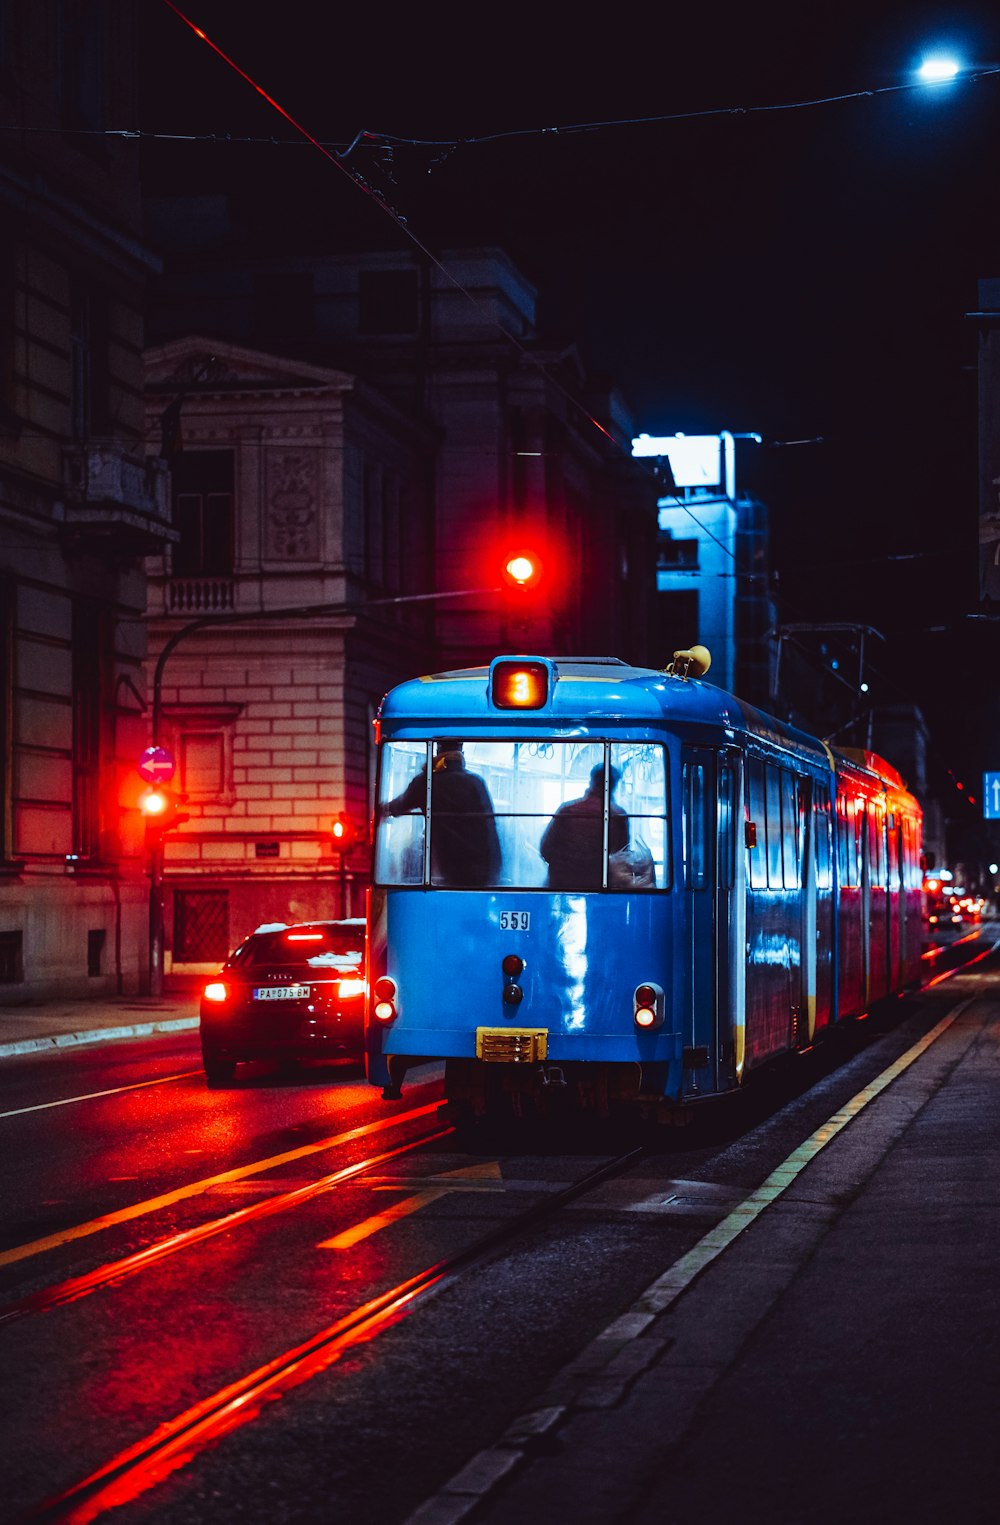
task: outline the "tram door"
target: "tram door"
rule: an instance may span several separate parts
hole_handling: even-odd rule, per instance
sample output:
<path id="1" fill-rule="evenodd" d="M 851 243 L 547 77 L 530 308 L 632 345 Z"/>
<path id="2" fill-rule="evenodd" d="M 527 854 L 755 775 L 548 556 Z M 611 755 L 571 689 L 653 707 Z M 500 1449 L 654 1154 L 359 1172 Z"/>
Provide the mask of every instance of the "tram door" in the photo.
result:
<path id="1" fill-rule="evenodd" d="M 741 954 L 744 936 L 743 894 L 738 892 L 736 882 L 743 858 L 736 850 L 736 830 L 741 819 L 742 759 L 736 751 L 686 745 L 682 750 L 682 794 L 683 874 L 689 1003 L 682 1029 L 685 1066 L 685 1095 L 706 1094 L 734 1084 L 743 1061 L 743 992 L 744 966 Z"/>

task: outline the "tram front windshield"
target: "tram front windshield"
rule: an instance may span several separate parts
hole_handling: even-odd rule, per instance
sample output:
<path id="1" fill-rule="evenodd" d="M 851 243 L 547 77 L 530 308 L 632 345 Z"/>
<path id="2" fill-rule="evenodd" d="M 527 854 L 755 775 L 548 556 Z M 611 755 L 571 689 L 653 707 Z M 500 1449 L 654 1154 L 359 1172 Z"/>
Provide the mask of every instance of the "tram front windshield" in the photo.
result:
<path id="1" fill-rule="evenodd" d="M 642 742 L 491 741 L 448 738 L 434 741 L 388 741 L 382 747 L 373 878 L 380 885 L 468 888 L 530 888 L 564 890 L 656 891 L 670 888 L 666 751 L 662 745 Z"/>

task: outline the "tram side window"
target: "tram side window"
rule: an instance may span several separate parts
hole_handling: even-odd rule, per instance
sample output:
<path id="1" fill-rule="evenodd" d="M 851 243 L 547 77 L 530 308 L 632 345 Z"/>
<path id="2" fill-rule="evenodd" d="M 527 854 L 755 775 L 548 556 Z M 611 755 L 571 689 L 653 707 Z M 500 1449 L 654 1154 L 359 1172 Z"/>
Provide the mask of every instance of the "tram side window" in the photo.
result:
<path id="1" fill-rule="evenodd" d="M 402 741 L 388 743 L 382 748 L 378 814 L 373 871 L 375 882 L 387 885 L 415 885 L 424 883 L 427 764 L 427 743 Z M 413 807 L 394 816 L 387 813 L 390 802 L 413 799 Z"/>
<path id="2" fill-rule="evenodd" d="M 685 764 L 683 771 L 684 805 L 684 854 L 685 884 L 687 889 L 704 889 L 707 882 L 707 839 L 705 769 L 702 764 Z"/>
<path id="3" fill-rule="evenodd" d="M 629 839 L 625 848 L 612 855 L 609 861 L 608 888 L 613 890 L 668 889 L 671 883 L 667 794 L 666 752 L 662 745 L 636 742 L 614 742 L 609 749 L 613 776 L 616 769 L 619 777 L 613 798 L 624 811 L 627 818 Z"/>
<path id="4" fill-rule="evenodd" d="M 800 871 L 798 787 L 796 777 L 782 769 L 779 774 L 781 791 L 782 851 L 783 883 L 786 888 L 798 888 Z"/>
<path id="5" fill-rule="evenodd" d="M 886 874 L 884 812 L 876 805 L 869 811 L 869 846 L 872 884 L 884 888 L 887 882 Z"/>
<path id="6" fill-rule="evenodd" d="M 860 883 L 859 864 L 860 860 L 859 845 L 859 813 L 854 799 L 839 795 L 837 802 L 839 883 L 841 887 L 857 887 Z"/>
<path id="7" fill-rule="evenodd" d="M 659 744 L 533 739 L 514 742 L 449 737 L 434 741 L 430 799 L 430 884 L 443 888 L 506 887 L 566 890 L 649 890 L 669 887 L 669 853 L 666 752 Z M 374 862 L 374 882 L 387 885 L 426 884 L 427 742 L 385 742 L 382 751 Z M 442 774 L 452 770 L 464 775 L 461 790 L 443 787 Z M 610 859 L 605 856 L 605 803 L 610 805 L 607 832 Z M 611 796 L 606 796 L 605 770 L 610 760 Z"/>
<path id="8" fill-rule="evenodd" d="M 767 836 L 764 764 L 758 759 L 750 759 L 748 767 L 747 787 L 749 814 L 749 820 L 755 826 L 756 845 L 748 850 L 750 884 L 753 889 L 767 888 Z"/>
<path id="9" fill-rule="evenodd" d="M 816 887 L 821 890 L 828 890 L 832 886 L 830 839 L 830 815 L 828 798 L 816 798 L 814 802 L 813 819 L 815 850 Z"/>
<path id="10" fill-rule="evenodd" d="M 783 884 L 782 828 L 781 811 L 781 772 L 776 766 L 768 765 L 766 769 L 767 845 L 767 869 L 768 883 L 771 888 L 781 888 Z"/>
<path id="11" fill-rule="evenodd" d="M 850 870 L 849 835 L 851 824 L 848 819 L 846 798 L 838 796 L 836 803 L 836 823 L 838 874 L 839 887 L 843 888 L 853 884 Z"/>

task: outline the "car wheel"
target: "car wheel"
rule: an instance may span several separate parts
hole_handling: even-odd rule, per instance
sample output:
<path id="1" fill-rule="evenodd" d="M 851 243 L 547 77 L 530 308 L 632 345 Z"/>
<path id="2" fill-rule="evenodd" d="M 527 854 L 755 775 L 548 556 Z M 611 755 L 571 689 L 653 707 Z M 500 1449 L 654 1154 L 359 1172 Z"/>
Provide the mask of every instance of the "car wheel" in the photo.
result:
<path id="1" fill-rule="evenodd" d="M 209 1088 L 214 1089 L 226 1086 L 232 1083 L 236 1068 L 236 1061 L 224 1058 L 211 1051 L 203 1050 L 203 1065 L 207 1082 Z"/>

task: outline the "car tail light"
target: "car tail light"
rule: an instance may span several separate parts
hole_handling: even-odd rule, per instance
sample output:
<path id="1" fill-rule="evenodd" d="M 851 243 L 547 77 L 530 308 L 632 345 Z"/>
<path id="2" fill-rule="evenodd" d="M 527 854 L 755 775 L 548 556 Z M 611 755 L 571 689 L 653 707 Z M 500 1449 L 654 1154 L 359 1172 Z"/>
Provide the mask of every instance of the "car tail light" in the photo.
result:
<path id="1" fill-rule="evenodd" d="M 633 996 L 633 1015 L 636 1026 L 642 1030 L 648 1030 L 661 1026 L 664 1019 L 664 992 L 660 986 L 652 982 L 646 982 L 636 987 Z"/>
<path id="2" fill-rule="evenodd" d="M 376 980 L 373 991 L 374 997 L 373 1013 L 377 1021 L 386 1024 L 394 1020 L 397 1014 L 398 998 L 398 991 L 395 981 L 387 976 L 383 976 Z"/>
<path id="3" fill-rule="evenodd" d="M 207 1001 L 218 1003 L 225 1002 L 229 997 L 229 988 L 224 982 L 211 982 L 204 987 L 203 994 L 203 998 Z"/>
<path id="4" fill-rule="evenodd" d="M 320 932 L 311 932 L 293 933 L 289 932 L 286 936 L 285 940 L 289 943 L 312 942 L 320 942 L 324 940 L 324 935 Z"/>
<path id="5" fill-rule="evenodd" d="M 338 986 L 338 995 L 340 999 L 347 999 L 363 995 L 366 987 L 364 980 L 356 977 L 340 979 Z"/>

